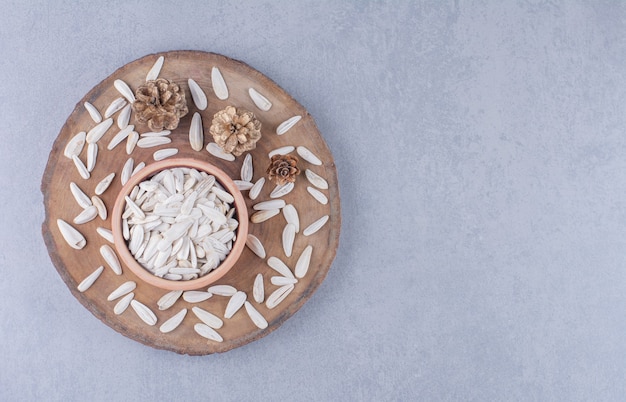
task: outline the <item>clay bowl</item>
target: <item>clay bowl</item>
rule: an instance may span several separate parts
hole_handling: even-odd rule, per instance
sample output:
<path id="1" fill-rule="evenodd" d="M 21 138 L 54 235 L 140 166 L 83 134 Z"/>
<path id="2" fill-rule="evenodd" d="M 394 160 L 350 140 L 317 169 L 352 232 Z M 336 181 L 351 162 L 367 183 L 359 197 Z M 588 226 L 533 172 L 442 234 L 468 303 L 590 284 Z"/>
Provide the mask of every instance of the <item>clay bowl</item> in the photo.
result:
<path id="1" fill-rule="evenodd" d="M 189 158 L 177 158 L 164 160 L 150 164 L 131 177 L 127 183 L 121 189 L 115 201 L 112 213 L 112 229 L 114 240 L 114 244 L 122 263 L 144 282 L 162 289 L 171 290 L 192 290 L 208 286 L 223 277 L 235 264 L 243 251 L 248 232 L 248 216 L 246 204 L 242 194 L 233 181 L 226 173 L 209 163 Z M 207 274 L 196 279 L 176 281 L 157 277 L 140 265 L 129 251 L 127 243 L 122 234 L 122 216 L 126 203 L 125 196 L 129 195 L 135 186 L 164 170 L 178 167 L 189 167 L 213 175 L 226 191 L 233 195 L 236 212 L 235 216 L 239 223 L 238 227 L 235 231 L 236 238 L 231 251 L 218 267 Z"/>

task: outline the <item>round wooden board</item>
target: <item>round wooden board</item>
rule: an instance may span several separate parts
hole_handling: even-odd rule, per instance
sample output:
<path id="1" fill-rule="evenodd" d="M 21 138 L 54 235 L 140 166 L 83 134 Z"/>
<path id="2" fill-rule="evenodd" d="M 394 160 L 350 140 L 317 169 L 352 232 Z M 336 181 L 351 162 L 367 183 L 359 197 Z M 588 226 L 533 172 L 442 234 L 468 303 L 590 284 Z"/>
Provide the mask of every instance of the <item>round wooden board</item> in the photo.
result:
<path id="1" fill-rule="evenodd" d="M 106 324 L 125 336 L 153 347 L 191 355 L 201 355 L 227 351 L 265 336 L 277 328 L 307 301 L 325 278 L 336 254 L 341 223 L 339 194 L 336 169 L 333 158 L 313 119 L 304 108 L 270 79 L 243 63 L 217 54 L 195 51 L 175 51 L 145 56 L 120 68 L 90 91 L 77 105 L 60 132 L 53 146 L 42 181 L 46 217 L 42 227 L 43 236 L 53 263 L 72 293 L 85 307 Z M 83 106 L 84 101 L 92 103 L 102 114 L 113 100 L 120 96 L 113 84 L 116 79 L 122 79 L 134 90 L 145 81 L 146 75 L 159 56 L 164 56 L 165 61 L 159 76 L 176 82 L 185 90 L 189 111 L 171 135 L 172 143 L 148 149 L 136 147 L 131 155 L 135 162 L 154 163 L 153 154 L 157 149 L 175 147 L 179 149 L 178 157 L 188 157 L 208 161 L 222 169 L 234 179 L 238 179 L 245 154 L 230 162 L 214 157 L 205 150 L 193 151 L 189 143 L 188 135 L 192 114 L 197 111 L 188 88 L 187 80 L 192 77 L 206 93 L 210 105 L 201 113 L 205 136 L 204 145 L 213 140 L 208 132 L 213 115 L 230 104 L 253 111 L 262 124 L 262 137 L 253 151 L 254 181 L 264 176 L 269 160 L 268 153 L 275 148 L 289 145 L 306 147 L 321 159 L 323 165 L 315 166 L 300 158 L 301 175 L 297 179 L 294 190 L 282 198 L 296 207 L 300 217 L 300 232 L 296 236 L 292 257 L 286 257 L 282 248 L 282 231 L 286 224 L 285 218 L 280 214 L 262 223 L 250 225 L 250 233 L 256 235 L 264 245 L 267 253 L 266 259 L 261 259 L 246 248 L 234 268 L 218 282 L 231 285 L 247 294 L 248 299 L 270 324 L 266 329 L 256 328 L 243 307 L 218 330 L 224 340 L 220 343 L 206 340 L 194 332 L 193 325 L 201 321 L 190 311 L 193 306 L 198 306 L 222 318 L 229 298 L 216 295 L 201 303 L 189 304 L 181 298 L 169 310 L 159 311 L 156 302 L 166 291 L 144 283 L 123 265 L 123 275 L 118 276 L 106 265 L 99 251 L 100 246 L 109 243 L 96 233 L 96 227 L 111 228 L 110 216 L 105 222 L 98 218 L 86 224 L 74 225 L 71 221 L 82 210 L 70 193 L 70 182 L 74 182 L 89 196 L 93 195 L 98 182 L 111 172 L 117 173 L 113 183 L 101 197 L 110 213 L 116 196 L 121 188 L 120 174 L 127 157 L 124 141 L 110 152 L 106 148 L 110 140 L 119 130 L 116 123 L 119 112 L 113 115 L 116 121 L 99 142 L 99 151 L 96 165 L 89 180 L 82 179 L 72 161 L 63 155 L 66 144 L 77 132 L 90 130 L 95 124 Z M 293 270 L 300 254 L 307 245 L 312 245 L 313 251 L 309 270 L 285 300 L 272 310 L 252 299 L 252 287 L 256 274 L 263 273 L 266 297 L 279 287 L 270 284 L 271 277 L 279 275 L 265 263 L 268 257 L 277 256 Z M 107 295 L 128 280 L 136 281 L 135 298 L 153 310 L 159 320 L 155 326 L 146 325 L 130 307 L 120 315 L 114 315 L 113 308 L 117 301 L 107 301 Z M 330 200 L 323 206 L 307 192 L 308 182 L 304 174 L 307 167 L 328 180 L 329 190 L 321 190 Z M 81 250 L 75 250 L 66 243 L 57 226 L 57 219 L 63 219 L 79 230 L 86 237 L 87 245 Z M 229 98 L 222 102 L 214 95 L 211 82 L 211 70 L 214 65 L 219 68 L 228 86 Z M 158 330 L 160 325 L 184 307 L 189 310 L 180 327 L 165 335 Z M 255 106 L 248 93 L 248 88 L 255 88 L 274 105 L 266 113 Z M 100 265 L 106 266 L 104 272 L 86 292 L 80 293 L 76 286 Z M 302 233 L 303 229 L 325 214 L 331 218 L 316 234 L 306 237 Z M 276 135 L 276 128 L 282 121 L 299 114 L 303 118 L 283 136 Z M 255 201 L 249 200 L 248 191 L 243 191 L 250 214 L 254 203 L 267 200 L 274 184 L 267 181 L 260 195 Z M 139 134 L 150 131 L 147 126 L 136 124 L 132 116 L 131 122 Z M 86 145 L 79 157 L 86 164 Z"/>

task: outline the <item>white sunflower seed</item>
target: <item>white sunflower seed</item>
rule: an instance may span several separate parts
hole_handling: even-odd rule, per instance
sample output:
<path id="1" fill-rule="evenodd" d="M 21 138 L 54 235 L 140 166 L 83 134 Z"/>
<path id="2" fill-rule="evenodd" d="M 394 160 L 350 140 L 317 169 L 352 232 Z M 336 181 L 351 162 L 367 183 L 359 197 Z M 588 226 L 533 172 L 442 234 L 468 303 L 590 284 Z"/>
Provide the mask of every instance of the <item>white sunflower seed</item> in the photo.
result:
<path id="1" fill-rule="evenodd" d="M 89 207 L 92 206 L 92 202 L 88 196 L 73 182 L 70 182 L 70 190 L 74 198 L 80 207 L 84 209 Z"/>
<path id="2" fill-rule="evenodd" d="M 122 269 L 118 257 L 110 246 L 105 244 L 100 247 L 100 253 L 107 264 L 117 276 L 122 274 Z"/>
<path id="3" fill-rule="evenodd" d="M 160 55 L 156 61 L 149 71 L 146 76 L 146 81 L 149 81 L 156 80 L 158 77 L 164 62 L 164 57 Z"/>
<path id="4" fill-rule="evenodd" d="M 199 319 L 205 324 L 210 327 L 215 329 L 219 329 L 223 326 L 223 322 L 220 318 L 213 314 L 209 312 L 198 307 L 192 307 L 192 311 L 196 316 Z"/>
<path id="5" fill-rule="evenodd" d="M 206 300 L 212 297 L 212 293 L 201 291 L 185 291 L 182 296 L 185 301 L 189 303 L 198 303 Z"/>
<path id="6" fill-rule="evenodd" d="M 274 285 L 279 286 L 283 286 L 291 284 L 295 284 L 299 281 L 298 280 L 294 278 L 289 278 L 282 276 L 275 276 L 271 277 L 271 283 Z"/>
<path id="7" fill-rule="evenodd" d="M 122 219 L 122 229 L 123 237 L 127 242 L 130 238 L 130 233 L 129 229 L 128 222 L 125 218 L 123 221 Z"/>
<path id="8" fill-rule="evenodd" d="M 143 226 L 139 225 L 135 225 L 130 231 L 130 240 L 128 248 L 132 255 L 137 256 L 139 249 L 143 243 L 145 235 L 144 231 Z"/>
<path id="9" fill-rule="evenodd" d="M 316 187 L 320 189 L 327 189 L 329 188 L 328 183 L 326 180 L 314 172 L 309 169 L 306 169 L 305 172 L 306 177 L 309 182 Z"/>
<path id="10" fill-rule="evenodd" d="M 98 147 L 97 143 L 90 143 L 88 144 L 87 153 L 87 163 L 86 167 L 89 172 L 92 172 L 95 167 L 97 159 L 98 151 Z"/>
<path id="11" fill-rule="evenodd" d="M 272 209 L 274 210 L 267 210 L 259 211 L 255 213 L 250 216 L 250 221 L 253 223 L 260 223 L 265 221 L 279 214 L 281 210 L 277 209 Z"/>
<path id="12" fill-rule="evenodd" d="M 100 140 L 107 131 L 113 124 L 113 118 L 108 118 L 97 125 L 87 132 L 86 137 L 86 143 L 94 143 Z"/>
<path id="13" fill-rule="evenodd" d="M 128 135 L 126 145 L 126 152 L 128 155 L 132 154 L 132 153 L 136 146 L 138 142 L 139 138 L 139 134 L 135 131 L 131 131 Z"/>
<path id="14" fill-rule="evenodd" d="M 108 188 L 112 182 L 115 176 L 115 173 L 111 173 L 104 178 L 96 185 L 95 192 L 96 195 L 100 195 L 104 193 Z"/>
<path id="15" fill-rule="evenodd" d="M 266 305 L 269 309 L 273 309 L 285 299 L 294 289 L 294 284 L 285 285 L 276 290 L 267 298 Z"/>
<path id="16" fill-rule="evenodd" d="M 117 124 L 118 128 L 123 129 L 124 129 L 129 126 L 130 119 L 131 113 L 131 104 L 129 104 L 123 107 L 117 119 Z"/>
<path id="17" fill-rule="evenodd" d="M 134 166 L 134 160 L 131 156 L 125 163 L 122 170 L 121 175 L 121 183 L 123 187 L 126 183 L 127 183 L 130 178 L 131 177 Z"/>
<path id="18" fill-rule="evenodd" d="M 84 132 L 80 132 L 70 139 L 67 144 L 64 150 L 64 156 L 70 159 L 74 156 L 78 156 L 81 152 L 86 142 L 86 133 Z"/>
<path id="19" fill-rule="evenodd" d="M 263 275 L 260 273 L 256 275 L 253 286 L 253 296 L 254 300 L 258 303 L 262 303 L 264 300 L 264 288 Z"/>
<path id="20" fill-rule="evenodd" d="M 281 185 L 277 185 L 274 189 L 270 194 L 270 198 L 279 198 L 291 192 L 294 188 L 294 183 L 292 182 L 288 182 L 286 183 Z"/>
<path id="21" fill-rule="evenodd" d="M 188 309 L 184 308 L 170 318 L 161 325 L 159 329 L 161 333 L 169 333 L 175 329 L 181 324 L 185 317 Z"/>
<path id="22" fill-rule="evenodd" d="M 84 279 L 80 283 L 77 287 L 77 290 L 82 293 L 89 289 L 98 278 L 101 274 L 103 272 L 104 268 L 103 266 L 100 266 Z"/>
<path id="23" fill-rule="evenodd" d="M 229 193 L 217 187 L 212 187 L 211 190 L 219 199 L 227 203 L 233 203 L 234 201 L 234 197 Z"/>
<path id="24" fill-rule="evenodd" d="M 133 92 L 129 86 L 122 80 L 117 78 L 114 82 L 114 86 L 121 95 L 131 104 L 136 101 L 135 100 L 135 96 Z"/>
<path id="25" fill-rule="evenodd" d="M 252 187 L 249 192 L 249 196 L 251 200 L 255 200 L 257 198 L 261 191 L 265 183 L 265 177 L 261 177 L 255 183 Z"/>
<path id="26" fill-rule="evenodd" d="M 296 150 L 299 155 L 305 160 L 310 163 L 314 165 L 322 165 L 322 163 L 320 159 L 308 149 L 306 147 L 302 146 L 298 146 Z"/>
<path id="27" fill-rule="evenodd" d="M 231 297 L 226 307 L 224 317 L 228 319 L 232 318 L 235 313 L 242 307 L 245 302 L 247 297 L 245 292 L 238 291 Z"/>
<path id="28" fill-rule="evenodd" d="M 226 100 L 229 96 L 229 92 L 223 77 L 220 71 L 217 67 L 212 67 L 211 75 L 212 85 L 214 92 L 218 99 L 222 100 Z"/>
<path id="29" fill-rule="evenodd" d="M 273 199 L 275 200 L 271 200 L 258 203 L 254 205 L 253 204 L 253 209 L 258 211 L 269 210 L 279 209 L 283 208 L 286 204 L 284 200 L 280 199 Z"/>
<path id="30" fill-rule="evenodd" d="M 256 310 L 250 302 L 246 301 L 244 304 L 246 311 L 248 315 L 252 321 L 258 328 L 263 329 L 267 328 L 268 324 L 268 323 L 258 310 Z"/>
<path id="31" fill-rule="evenodd" d="M 297 211 L 293 205 L 291 204 L 286 204 L 282 209 L 283 214 L 287 223 L 293 224 L 295 228 L 295 232 L 299 234 L 299 217 Z"/>
<path id="32" fill-rule="evenodd" d="M 131 173 L 131 177 L 133 176 L 146 166 L 145 162 L 140 162 L 140 163 L 136 165 Z"/>
<path id="33" fill-rule="evenodd" d="M 253 187 L 253 183 L 252 183 L 248 181 L 238 180 L 234 180 L 234 182 L 237 187 L 240 191 L 250 190 Z"/>
<path id="34" fill-rule="evenodd" d="M 110 117 L 115 113 L 123 108 L 127 103 L 126 99 L 122 98 L 124 97 L 119 97 L 112 101 L 112 102 L 105 111 L 104 115 L 105 119 Z"/>
<path id="35" fill-rule="evenodd" d="M 188 79 L 188 84 L 192 97 L 194 103 L 198 109 L 202 111 L 206 109 L 208 105 L 207 97 L 204 92 L 198 84 L 191 78 Z"/>
<path id="36" fill-rule="evenodd" d="M 252 251 L 259 257 L 263 259 L 265 258 L 266 254 L 265 250 L 262 244 L 259 239 L 255 236 L 251 234 L 248 234 L 247 237 L 246 242 L 246 246 Z"/>
<path id="37" fill-rule="evenodd" d="M 72 159 L 77 169 L 79 174 L 83 179 L 87 180 L 90 178 L 90 174 L 88 170 L 84 164 L 79 158 L 78 156 L 74 155 L 73 154 Z"/>
<path id="38" fill-rule="evenodd" d="M 164 148 L 166 149 L 161 149 L 153 153 L 153 158 L 155 161 L 159 161 L 175 155 L 180 151 L 176 148 Z"/>
<path id="39" fill-rule="evenodd" d="M 308 186 L 307 185 L 307 189 L 308 193 L 320 203 L 324 205 L 328 204 L 328 198 L 322 193 L 318 190 L 312 187 Z"/>
<path id="40" fill-rule="evenodd" d="M 171 143 L 172 139 L 166 136 L 161 136 L 159 137 L 144 137 L 139 139 L 137 143 L 137 146 L 141 148 L 148 148 L 157 146 Z"/>
<path id="41" fill-rule="evenodd" d="M 324 226 L 327 221 L 329 220 L 329 216 L 325 215 L 311 224 L 306 228 L 304 229 L 303 234 L 305 236 L 309 236 L 315 233 Z"/>
<path id="42" fill-rule="evenodd" d="M 139 136 L 144 137 L 153 137 L 168 136 L 172 133 L 171 132 L 170 130 L 161 130 L 163 131 L 155 132 L 149 132 L 143 133 Z"/>
<path id="43" fill-rule="evenodd" d="M 208 152 L 214 156 L 227 161 L 233 161 L 235 160 L 235 156 L 231 154 L 225 153 L 219 145 L 213 142 L 211 142 L 207 144 L 206 149 Z"/>
<path id="44" fill-rule="evenodd" d="M 202 323 L 196 323 L 194 326 L 194 331 L 200 335 L 201 336 L 207 339 L 218 342 L 222 342 L 223 338 L 213 329 L 207 325 Z"/>
<path id="45" fill-rule="evenodd" d="M 287 257 L 291 257 L 296 232 L 295 229 L 295 225 L 288 223 L 285 227 L 282 234 L 282 243 L 284 252 Z"/>
<path id="46" fill-rule="evenodd" d="M 275 149 L 270 152 L 269 151 L 268 157 L 271 158 L 275 155 L 285 155 L 295 150 L 295 146 L 285 146 Z"/>
<path id="47" fill-rule="evenodd" d="M 111 230 L 101 227 L 97 227 L 96 230 L 97 233 L 106 240 L 113 244 L 114 243 L 114 239 Z"/>
<path id="48" fill-rule="evenodd" d="M 157 305 L 159 310 L 166 310 L 175 304 L 178 299 L 179 299 L 184 292 L 181 290 L 175 290 L 169 292 L 164 295 L 157 301 Z"/>
<path id="49" fill-rule="evenodd" d="M 157 318 L 155 314 L 147 306 L 140 302 L 136 300 L 131 300 L 130 304 L 133 309 L 137 314 L 142 321 L 151 326 L 155 325 L 157 322 Z"/>
<path id="50" fill-rule="evenodd" d="M 277 272 L 283 276 L 289 278 L 294 278 L 293 274 L 287 265 L 281 260 L 276 257 L 270 257 L 267 261 L 268 266 L 269 266 Z"/>
<path id="51" fill-rule="evenodd" d="M 189 141 L 192 149 L 196 151 L 201 151 L 203 147 L 204 139 L 202 121 L 200 113 L 195 112 L 192 118 L 189 130 Z"/>
<path id="52" fill-rule="evenodd" d="M 114 307 L 114 312 L 117 316 L 121 314 L 127 309 L 131 302 L 134 298 L 134 293 L 129 293 L 119 300 Z"/>
<path id="53" fill-rule="evenodd" d="M 213 294 L 221 296 L 232 296 L 237 293 L 237 289 L 232 286 L 228 285 L 213 285 L 207 289 L 207 291 Z"/>
<path id="54" fill-rule="evenodd" d="M 295 125 L 295 124 L 301 120 L 301 115 L 291 117 L 282 123 L 277 127 L 276 132 L 279 136 L 284 134 Z"/>
<path id="55" fill-rule="evenodd" d="M 92 221 L 98 215 L 98 211 L 96 207 L 92 205 L 86 208 L 82 211 L 74 218 L 73 223 L 76 224 L 83 224 Z"/>
<path id="56" fill-rule="evenodd" d="M 121 297 L 133 291 L 136 287 L 136 282 L 132 281 L 127 281 L 120 285 L 118 288 L 111 292 L 107 298 L 108 301 L 112 301 Z"/>
<path id="57" fill-rule="evenodd" d="M 61 219 L 57 219 L 57 224 L 60 232 L 67 243 L 71 247 L 75 249 L 82 249 L 86 245 L 86 241 L 83 235 L 69 224 Z"/>
<path id="58" fill-rule="evenodd" d="M 125 140 L 134 129 L 134 125 L 129 125 L 119 131 L 111 140 L 107 146 L 107 149 L 110 150 L 114 149 L 118 144 Z"/>
<path id="59" fill-rule="evenodd" d="M 92 119 L 95 123 L 98 123 L 102 122 L 102 117 L 98 110 L 92 104 L 88 102 L 84 102 L 84 106 L 87 111 Z"/>
<path id="60" fill-rule="evenodd" d="M 272 106 L 272 104 L 266 97 L 259 93 L 256 89 L 250 87 L 248 91 L 251 98 L 255 104 L 260 110 L 265 111 L 269 111 Z"/>
<path id="61" fill-rule="evenodd" d="M 249 182 L 252 180 L 253 176 L 253 167 L 252 156 L 249 152 L 244 159 L 241 169 L 241 180 L 244 181 Z"/>
<path id="62" fill-rule="evenodd" d="M 295 268 L 295 276 L 298 278 L 303 278 L 306 274 L 309 268 L 312 251 L 312 246 L 308 245 L 302 252 L 300 256 L 297 261 Z"/>

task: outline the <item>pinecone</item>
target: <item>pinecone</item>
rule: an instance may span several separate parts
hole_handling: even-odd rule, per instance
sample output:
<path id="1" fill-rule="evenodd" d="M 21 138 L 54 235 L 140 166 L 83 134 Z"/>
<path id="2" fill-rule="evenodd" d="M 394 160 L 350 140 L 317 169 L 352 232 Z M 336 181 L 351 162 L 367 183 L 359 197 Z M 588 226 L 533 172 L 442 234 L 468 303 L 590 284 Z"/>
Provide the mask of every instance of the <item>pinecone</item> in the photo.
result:
<path id="1" fill-rule="evenodd" d="M 266 172 L 269 176 L 269 180 L 276 179 L 277 184 L 282 185 L 288 182 L 295 182 L 296 176 L 300 174 L 300 170 L 297 166 L 298 158 L 290 155 L 273 155 L 270 164 L 268 167 Z"/>
<path id="2" fill-rule="evenodd" d="M 170 130 L 177 128 L 180 119 L 188 113 L 188 109 L 185 98 L 184 92 L 180 86 L 163 78 L 148 81 L 144 84 L 136 89 L 136 99 L 132 106 L 135 116 L 135 120 L 140 123 L 147 123 L 150 129 L 154 131 L 160 131 L 165 129 Z"/>
<path id="3" fill-rule="evenodd" d="M 256 119 L 255 115 L 251 112 L 241 108 L 237 108 L 229 106 L 214 115 L 210 130 L 215 142 L 226 152 L 238 156 L 245 152 L 256 148 L 256 143 L 261 137 L 261 122 Z"/>

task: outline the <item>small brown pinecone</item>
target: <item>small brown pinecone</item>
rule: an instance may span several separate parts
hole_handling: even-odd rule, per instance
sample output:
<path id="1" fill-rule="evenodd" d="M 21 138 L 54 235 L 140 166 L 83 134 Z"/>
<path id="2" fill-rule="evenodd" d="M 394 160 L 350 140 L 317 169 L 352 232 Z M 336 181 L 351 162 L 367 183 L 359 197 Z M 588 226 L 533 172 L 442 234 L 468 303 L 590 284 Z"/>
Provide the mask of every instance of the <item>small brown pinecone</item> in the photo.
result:
<path id="1" fill-rule="evenodd" d="M 180 119 L 188 113 L 188 110 L 183 89 L 177 84 L 163 78 L 159 78 L 156 80 L 151 80 L 136 89 L 136 99 L 132 106 L 136 121 L 140 123 L 147 123 L 150 129 L 154 131 L 160 131 L 165 129 L 172 130 L 178 127 Z"/>
<path id="2" fill-rule="evenodd" d="M 300 174 L 300 170 L 297 166 L 298 158 L 290 155 L 273 155 L 270 164 L 268 167 L 266 172 L 268 175 L 270 181 L 276 179 L 277 184 L 282 185 L 288 182 L 295 182 L 296 176 Z"/>
<path id="3" fill-rule="evenodd" d="M 256 148 L 256 143 L 261 137 L 261 122 L 256 119 L 255 115 L 251 112 L 241 108 L 237 108 L 229 106 L 214 115 L 210 129 L 212 135 L 215 142 L 226 152 L 238 156 L 245 152 Z"/>

